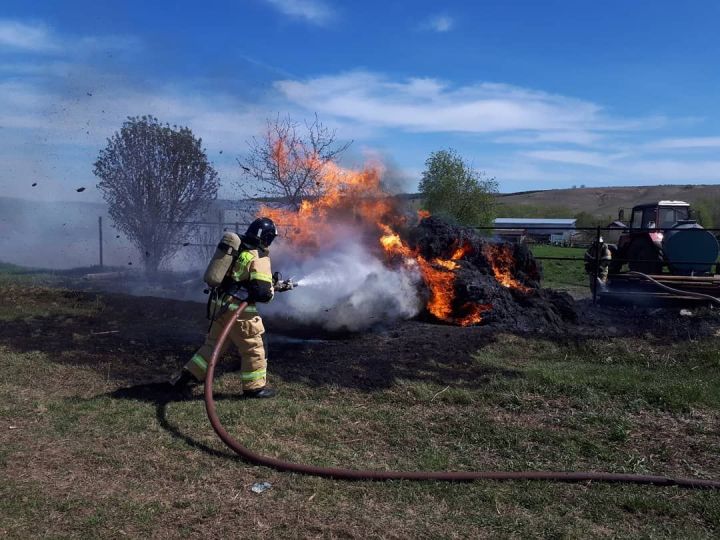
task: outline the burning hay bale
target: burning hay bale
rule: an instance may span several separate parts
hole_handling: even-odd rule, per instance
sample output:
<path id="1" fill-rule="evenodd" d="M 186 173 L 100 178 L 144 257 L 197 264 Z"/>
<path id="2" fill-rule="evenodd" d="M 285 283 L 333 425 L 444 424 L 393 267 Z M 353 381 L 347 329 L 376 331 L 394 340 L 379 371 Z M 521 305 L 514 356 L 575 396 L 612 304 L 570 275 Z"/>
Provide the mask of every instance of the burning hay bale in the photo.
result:
<path id="1" fill-rule="evenodd" d="M 258 213 L 273 219 L 283 231 L 272 261 L 287 274 L 299 278 L 300 289 L 267 310 L 307 325 L 318 325 L 330 330 L 360 331 L 370 327 L 420 315 L 431 321 L 464 326 L 486 323 L 500 324 L 517 329 L 558 329 L 564 320 L 573 320 L 574 314 L 571 297 L 539 289 L 540 267 L 526 247 L 491 242 L 479 236 L 473 229 L 454 226 L 423 212 L 420 223 L 408 216 L 400 200 L 386 192 L 382 181 L 383 167 L 374 162 L 359 170 L 346 169 L 329 162 L 321 170 L 323 193 L 315 198 L 303 201 L 299 208 L 263 206 Z"/>
<path id="2" fill-rule="evenodd" d="M 524 330 L 558 330 L 565 321 L 576 321 L 576 315 L 570 295 L 540 288 L 541 267 L 525 245 L 493 242 L 482 237 L 474 229 L 455 226 L 434 217 L 422 219 L 418 226 L 408 232 L 407 246 L 417 261 L 428 291 L 427 311 L 433 317 L 452 324 L 466 325 L 484 323 Z"/>

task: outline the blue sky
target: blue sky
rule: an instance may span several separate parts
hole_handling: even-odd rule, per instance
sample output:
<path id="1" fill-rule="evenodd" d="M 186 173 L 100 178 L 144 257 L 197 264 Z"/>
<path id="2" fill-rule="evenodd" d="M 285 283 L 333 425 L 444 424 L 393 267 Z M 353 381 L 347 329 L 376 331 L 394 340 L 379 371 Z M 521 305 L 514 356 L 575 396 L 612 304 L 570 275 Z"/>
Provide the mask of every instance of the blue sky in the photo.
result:
<path id="1" fill-rule="evenodd" d="M 239 0 L 232 2 L 3 1 L 0 11 L 0 195 L 46 198 L 99 200 L 91 165 L 104 143 L 128 115 L 153 114 L 167 123 L 189 125 L 202 140 L 224 183 L 222 195 L 229 197 L 240 174 L 235 160 L 246 151 L 245 141 L 261 131 L 266 118 L 281 113 L 302 121 L 316 114 L 342 138 L 355 140 L 346 164 L 359 165 L 368 155 L 381 156 L 408 191 L 415 190 L 427 156 L 434 150 L 453 146 L 477 168 L 496 178 L 503 192 L 561 187 L 676 183 L 717 183 L 720 179 L 720 1 L 607 0 L 434 2 L 424 1 Z M 88 186 L 81 195 L 73 189 Z"/>

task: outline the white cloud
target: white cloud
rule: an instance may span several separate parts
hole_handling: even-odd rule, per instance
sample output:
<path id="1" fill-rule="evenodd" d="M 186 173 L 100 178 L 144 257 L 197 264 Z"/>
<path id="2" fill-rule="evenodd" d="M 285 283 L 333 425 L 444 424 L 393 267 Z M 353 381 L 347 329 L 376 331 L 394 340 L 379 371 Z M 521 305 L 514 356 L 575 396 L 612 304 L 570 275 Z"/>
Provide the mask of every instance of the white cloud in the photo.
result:
<path id="1" fill-rule="evenodd" d="M 601 142 L 606 135 L 587 131 L 556 131 L 554 132 L 526 133 L 499 136 L 494 138 L 494 142 L 502 144 L 525 145 L 535 145 L 549 143 L 563 143 L 581 146 L 590 146 Z"/>
<path id="2" fill-rule="evenodd" d="M 562 140 L 562 133 L 576 141 L 578 132 L 588 134 L 599 132 L 638 129 L 657 125 L 658 119 L 614 119 L 605 114 L 601 107 L 594 103 L 560 95 L 503 84 L 484 82 L 462 86 L 453 86 L 432 78 L 415 78 L 397 81 L 376 73 L 357 71 L 305 80 L 284 80 L 276 83 L 276 88 L 291 102 L 308 110 L 377 127 L 394 128 L 417 132 L 503 133 L 520 131 L 554 133 L 556 140 Z"/>
<path id="3" fill-rule="evenodd" d="M 610 185 L 614 183 L 638 182 L 663 183 L 672 182 L 683 183 L 706 182 L 720 182 L 720 161 L 713 159 L 651 159 L 643 157 L 644 145 L 638 145 L 621 152 L 588 152 L 568 150 L 548 150 L 521 152 L 520 156 L 541 162 L 548 162 L 564 166 L 564 174 L 571 170 L 578 182 L 589 183 L 587 179 L 595 179 L 595 185 Z M 551 176 L 557 176 L 558 171 L 545 171 Z M 583 168 L 573 168 L 579 164 Z"/>
<path id="4" fill-rule="evenodd" d="M 333 10 L 326 4 L 319 0 L 264 0 L 282 13 L 289 16 L 303 19 L 311 23 L 319 25 L 324 25 L 330 22 L 334 16 Z"/>
<path id="5" fill-rule="evenodd" d="M 652 150 L 671 150 L 694 149 L 707 149 L 720 148 L 720 137 L 689 137 L 687 138 L 676 138 L 664 139 L 648 143 L 645 147 Z"/>
<path id="6" fill-rule="evenodd" d="M 6 49 L 16 52 L 23 52 L 37 54 L 57 54 L 66 55 L 74 53 L 85 53 L 89 51 L 104 50 L 135 50 L 139 48 L 141 42 L 134 37 L 109 35 L 103 36 L 62 36 L 46 25 L 42 23 L 35 22 L 31 23 L 10 19 L 0 19 L 0 50 Z"/>
<path id="7" fill-rule="evenodd" d="M 447 15 L 434 15 L 420 25 L 420 30 L 427 30 L 442 33 L 450 31 L 455 26 L 455 19 Z"/>
<path id="8" fill-rule="evenodd" d="M 522 155 L 535 159 L 596 167 L 607 167 L 613 158 L 611 156 L 598 152 L 590 152 L 570 150 L 543 150 L 539 151 L 534 151 L 526 152 Z"/>
<path id="9" fill-rule="evenodd" d="M 672 182 L 690 183 L 699 182 L 720 182 L 720 160 L 652 160 L 644 159 L 635 161 L 628 161 L 622 164 L 622 170 L 626 178 L 636 178 L 653 181 L 657 183 Z"/>
<path id="10" fill-rule="evenodd" d="M 0 195 L 52 199 L 98 199 L 99 195 L 90 187 L 97 183 L 92 174 L 92 165 L 107 138 L 120 128 L 127 117 L 151 114 L 170 124 L 187 125 L 201 138 L 211 160 L 222 174 L 226 194 L 239 173 L 235 158 L 246 150 L 245 141 L 260 131 L 269 112 L 267 107 L 257 104 L 247 104 L 235 96 L 221 92 L 201 92 L 185 87 L 170 85 L 149 91 L 112 75 L 87 72 L 76 66 L 77 71 L 83 73 L 85 78 L 77 82 L 78 89 L 69 89 L 63 85 L 48 84 L 44 79 L 5 80 L 0 82 L 0 135 L 4 143 L 0 147 L 0 161 L 7 166 L 0 168 Z M 89 186 L 81 196 L 73 190 L 79 185 Z M 30 181 L 37 181 L 42 189 L 28 190 Z M 93 89 L 89 96 L 85 88 Z"/>
<path id="11" fill-rule="evenodd" d="M 8 19 L 0 19 L 0 49 L 4 48 L 37 52 L 53 51 L 59 49 L 59 45 L 51 34 L 51 32 L 44 24 L 30 24 Z"/>

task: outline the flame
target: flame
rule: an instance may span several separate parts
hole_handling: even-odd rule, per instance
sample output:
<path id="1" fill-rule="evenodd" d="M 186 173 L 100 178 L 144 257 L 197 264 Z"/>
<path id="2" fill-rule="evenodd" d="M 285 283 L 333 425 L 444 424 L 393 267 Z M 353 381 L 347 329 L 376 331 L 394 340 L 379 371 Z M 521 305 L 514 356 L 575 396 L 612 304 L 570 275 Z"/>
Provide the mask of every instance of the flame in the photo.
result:
<path id="1" fill-rule="evenodd" d="M 344 168 L 332 162 L 323 162 L 318 155 L 307 156 L 303 152 L 289 146 L 284 138 L 280 137 L 272 144 L 271 153 L 279 176 L 291 175 L 308 168 L 319 173 L 314 184 L 305 191 L 317 194 L 303 200 L 297 209 L 275 208 L 263 204 L 258 214 L 269 217 L 281 226 L 287 239 L 299 255 L 314 256 L 322 248 L 328 248 L 328 239 L 334 238 L 338 222 L 349 224 L 374 239 L 379 237 L 380 245 L 392 264 L 399 263 L 418 272 L 429 290 L 428 311 L 439 320 L 464 326 L 481 323 L 484 313 L 492 309 L 491 305 L 468 302 L 459 306 L 455 294 L 456 273 L 461 267 L 460 261 L 472 252 L 472 247 L 467 241 L 457 246 L 448 259 L 436 258 L 429 261 L 403 241 L 396 228 L 404 224 L 405 218 L 396 208 L 396 200 L 384 191 L 381 183 L 384 167 L 378 162 L 371 162 L 358 170 Z M 502 246 L 492 246 L 485 254 L 490 260 L 495 277 L 502 285 L 526 291 L 530 290 L 514 280 L 511 271 L 513 264 L 512 253 Z M 417 210 L 418 220 L 430 217 L 429 211 Z"/>
<path id="2" fill-rule="evenodd" d="M 384 233 L 380 239 L 380 244 L 390 257 L 400 257 L 405 265 L 418 267 L 422 277 L 430 292 L 430 297 L 426 307 L 431 314 L 440 320 L 463 326 L 481 323 L 483 313 L 491 309 L 492 305 L 481 305 L 469 302 L 465 304 L 458 310 L 454 309 L 456 270 L 462 266 L 457 262 L 472 251 L 472 246 L 467 243 L 460 245 L 448 259 L 435 258 L 429 261 L 408 246 L 388 225 L 378 224 Z"/>
<path id="3" fill-rule="evenodd" d="M 307 248 L 313 253 L 326 243 L 327 239 L 332 237 L 332 227 L 330 218 L 361 225 L 366 227 L 378 222 L 387 222 L 400 225 L 402 219 L 400 213 L 395 211 L 395 201 L 382 189 L 381 181 L 384 170 L 379 163 L 371 163 L 360 170 L 345 169 L 332 162 L 317 165 L 320 175 L 318 182 L 324 189 L 323 193 L 316 198 L 303 200 L 298 210 L 283 208 L 272 208 L 264 205 L 259 209 L 259 214 L 269 217 L 284 227 L 289 241 L 298 248 Z M 287 153 L 276 152 L 277 159 L 287 159 Z M 277 164 L 279 168 L 287 167 L 282 161 Z"/>
<path id="4" fill-rule="evenodd" d="M 530 288 L 522 284 L 513 276 L 512 271 L 515 265 L 512 246 L 508 244 L 486 244 L 483 248 L 483 253 L 489 262 L 496 280 L 503 286 L 507 288 L 512 288 L 524 293 L 531 292 Z"/>

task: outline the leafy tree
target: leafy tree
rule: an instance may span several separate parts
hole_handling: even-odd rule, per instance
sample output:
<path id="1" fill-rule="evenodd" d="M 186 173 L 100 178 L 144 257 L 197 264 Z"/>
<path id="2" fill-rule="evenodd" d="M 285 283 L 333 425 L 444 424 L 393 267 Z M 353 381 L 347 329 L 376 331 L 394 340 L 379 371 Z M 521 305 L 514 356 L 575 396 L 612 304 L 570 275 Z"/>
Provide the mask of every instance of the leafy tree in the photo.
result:
<path id="1" fill-rule="evenodd" d="M 202 140 L 195 137 L 189 128 L 164 125 L 152 116 L 128 117 L 119 131 L 109 138 L 105 149 L 101 150 L 94 166 L 94 173 L 100 180 L 98 187 L 109 206 L 109 212 L 117 228 L 131 240 L 143 256 L 146 272 L 151 275 L 156 273 L 161 263 L 174 254 L 180 247 L 177 243 L 186 228 L 182 223 L 206 208 L 208 203 L 216 198 L 219 185 L 217 173 L 208 161 L 205 151 L 201 147 Z"/>
<path id="2" fill-rule="evenodd" d="M 246 182 L 240 182 L 238 187 L 244 194 L 252 196 L 261 195 L 273 197 L 283 197 L 288 204 L 298 210 L 303 199 L 317 197 L 325 191 L 321 172 L 327 163 L 336 161 L 343 152 L 351 145 L 352 141 L 341 144 L 336 142 L 336 132 L 323 125 L 316 116 L 312 123 L 304 122 L 304 134 L 299 124 L 288 117 L 278 117 L 273 120 L 267 120 L 265 133 L 259 138 L 254 138 L 248 142 L 249 151 L 245 158 L 238 160 Z M 248 179 L 251 183 L 253 189 L 248 189 Z"/>
<path id="3" fill-rule="evenodd" d="M 614 220 L 611 216 L 602 216 L 598 214 L 593 214 L 583 211 L 575 213 L 574 217 L 577 221 L 575 226 L 582 228 L 601 226 L 599 227 L 605 227 Z"/>
<path id="4" fill-rule="evenodd" d="M 461 224 L 473 226 L 490 226 L 494 217 L 494 195 L 497 191 L 497 183 L 493 178 L 489 179 L 466 163 L 453 149 L 432 152 L 425 163 L 426 167 L 419 186 L 426 207 L 431 213 L 451 218 Z"/>

